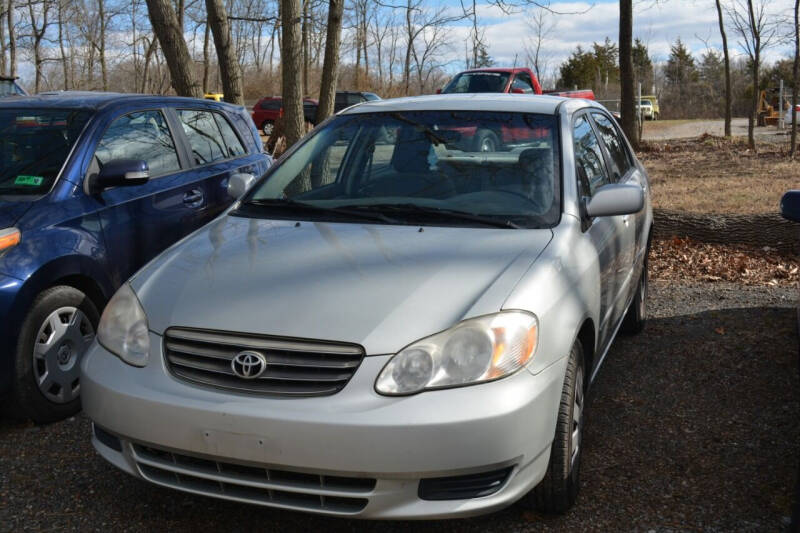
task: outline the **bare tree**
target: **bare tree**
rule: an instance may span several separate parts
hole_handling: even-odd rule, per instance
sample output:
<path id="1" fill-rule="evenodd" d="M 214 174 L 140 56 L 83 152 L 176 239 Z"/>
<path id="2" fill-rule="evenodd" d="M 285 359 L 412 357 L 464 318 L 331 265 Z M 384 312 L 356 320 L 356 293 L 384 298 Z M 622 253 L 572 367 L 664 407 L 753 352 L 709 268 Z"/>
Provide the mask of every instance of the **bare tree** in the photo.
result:
<path id="1" fill-rule="evenodd" d="M 154 33 L 156 34 L 168 66 L 173 86 L 177 94 L 183 96 L 198 97 L 202 96 L 200 84 L 196 80 L 193 70 L 193 63 L 181 30 L 178 18 L 169 0 L 146 0 L 149 14 Z"/>
<path id="2" fill-rule="evenodd" d="M 764 50 L 775 43 L 778 37 L 779 19 L 773 15 L 767 13 L 767 7 L 769 0 L 736 0 L 728 12 L 735 30 L 740 38 L 739 43 L 749 57 L 751 64 L 752 88 L 752 104 L 748 119 L 748 146 L 752 149 L 756 149 L 754 133 L 760 96 L 759 85 L 759 79 L 761 64 L 761 55 Z M 782 102 L 778 105 L 782 108 Z"/>
<path id="3" fill-rule="evenodd" d="M 17 48 L 16 37 L 16 31 L 14 23 L 14 11 L 15 7 L 14 0 L 8 0 L 6 4 L 6 21 L 8 33 L 8 48 L 9 58 L 8 75 L 15 78 L 17 74 L 17 65 L 16 52 Z"/>
<path id="4" fill-rule="evenodd" d="M 636 126 L 635 114 L 634 73 L 632 56 L 633 22 L 633 11 L 632 0 L 620 0 L 619 49 L 620 96 L 621 126 L 635 150 L 639 144 L 638 128 Z"/>
<path id="5" fill-rule="evenodd" d="M 286 140 L 287 149 L 296 142 L 305 134 L 302 95 L 302 74 L 301 25 L 301 11 L 300 0 L 281 0 L 282 43 L 281 50 L 281 59 L 283 107 L 283 130 Z"/>
<path id="6" fill-rule="evenodd" d="M 531 11 L 526 20 L 526 24 L 532 32 L 532 37 L 525 39 L 525 48 L 529 63 L 533 65 L 537 77 L 541 84 L 546 68 L 546 61 L 543 47 L 554 30 L 556 25 L 555 20 L 551 20 L 552 13 L 546 9 L 538 7 Z"/>
<path id="7" fill-rule="evenodd" d="M 222 80 L 223 93 L 225 101 L 239 105 L 244 105 L 241 73 L 231 41 L 231 33 L 226 11 L 222 0 L 206 0 L 206 7 L 208 15 L 208 24 L 212 29 Z"/>
<path id="8" fill-rule="evenodd" d="M 794 157 L 796 151 L 797 133 L 797 123 L 798 85 L 800 81 L 800 0 L 795 0 L 794 8 L 793 33 L 795 47 L 793 65 L 793 79 L 792 102 L 792 115 L 790 157 Z"/>
<path id="9" fill-rule="evenodd" d="M 718 17 L 719 28 L 722 40 L 723 47 L 725 74 L 725 109 L 724 134 L 727 138 L 731 136 L 732 106 L 732 89 L 731 84 L 730 61 L 727 39 L 723 17 L 723 12 L 720 0 L 715 0 Z"/>
<path id="10" fill-rule="evenodd" d="M 318 123 L 332 115 L 334 110 L 336 86 L 338 74 L 339 58 L 344 0 L 329 0 L 327 33 L 318 108 L 316 119 Z"/>

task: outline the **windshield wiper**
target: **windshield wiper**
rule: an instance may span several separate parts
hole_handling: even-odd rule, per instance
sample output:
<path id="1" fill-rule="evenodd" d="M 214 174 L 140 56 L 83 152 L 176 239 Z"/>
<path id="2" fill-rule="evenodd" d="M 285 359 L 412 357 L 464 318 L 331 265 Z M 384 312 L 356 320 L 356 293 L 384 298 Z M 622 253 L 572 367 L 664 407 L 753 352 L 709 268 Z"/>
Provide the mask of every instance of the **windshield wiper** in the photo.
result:
<path id="1" fill-rule="evenodd" d="M 365 211 L 389 211 L 395 213 L 409 213 L 427 215 L 432 215 L 438 218 L 453 220 L 469 221 L 491 226 L 516 229 L 520 229 L 522 227 L 507 219 L 502 219 L 474 214 L 458 210 L 421 205 L 410 203 L 387 203 L 383 204 L 348 205 L 342 207 L 348 209 L 357 209 Z"/>
<path id="2" fill-rule="evenodd" d="M 422 130 L 422 131 L 429 139 L 431 141 L 438 145 L 447 145 L 447 140 L 425 125 L 407 118 L 403 116 L 399 113 L 395 112 L 388 115 L 398 120 L 404 122 Z"/>
<path id="3" fill-rule="evenodd" d="M 287 208 L 291 210 L 306 211 L 324 213 L 330 213 L 374 221 L 378 221 L 390 224 L 398 224 L 398 221 L 379 212 L 371 212 L 356 210 L 349 207 L 335 207 L 321 206 L 298 201 L 287 198 L 282 199 L 252 199 L 242 205 L 251 205 L 264 207 Z"/>

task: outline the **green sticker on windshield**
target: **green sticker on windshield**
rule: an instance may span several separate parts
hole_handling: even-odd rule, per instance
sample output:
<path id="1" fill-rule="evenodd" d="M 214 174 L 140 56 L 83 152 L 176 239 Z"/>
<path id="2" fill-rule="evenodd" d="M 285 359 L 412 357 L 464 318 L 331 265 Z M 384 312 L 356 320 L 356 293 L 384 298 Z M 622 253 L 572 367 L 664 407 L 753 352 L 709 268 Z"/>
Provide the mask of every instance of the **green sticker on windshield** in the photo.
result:
<path id="1" fill-rule="evenodd" d="M 14 182 L 15 185 L 34 186 L 39 186 L 44 182 L 44 178 L 40 176 L 18 175 Z"/>

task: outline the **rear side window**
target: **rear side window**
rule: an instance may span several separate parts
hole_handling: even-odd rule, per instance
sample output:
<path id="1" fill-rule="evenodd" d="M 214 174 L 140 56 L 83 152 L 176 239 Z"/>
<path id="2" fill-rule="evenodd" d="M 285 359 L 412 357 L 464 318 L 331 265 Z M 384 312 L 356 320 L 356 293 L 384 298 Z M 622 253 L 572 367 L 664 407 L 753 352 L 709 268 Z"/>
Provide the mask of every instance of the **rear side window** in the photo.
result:
<path id="1" fill-rule="evenodd" d="M 597 113 L 593 113 L 592 116 L 595 122 L 598 131 L 609 153 L 612 164 L 612 171 L 614 174 L 614 181 L 619 181 L 627 172 L 631 166 L 631 161 L 626 148 L 616 129 L 609 119 L 604 115 Z"/>
<path id="2" fill-rule="evenodd" d="M 222 135 L 225 146 L 227 150 L 228 157 L 238 157 L 244 155 L 246 152 L 240 140 L 231 126 L 225 117 L 218 113 L 213 113 L 220 131 Z"/>
<path id="3" fill-rule="evenodd" d="M 118 159 L 133 159 L 147 161 L 152 177 L 178 171 L 180 167 L 176 147 L 162 112 L 155 110 L 149 110 L 127 114 L 114 120 L 105 132 L 98 144 L 95 154 L 95 159 L 92 163 L 99 170 L 110 161 Z"/>
<path id="4" fill-rule="evenodd" d="M 531 83 L 529 80 L 529 76 L 523 73 L 519 73 L 515 78 L 512 83 L 512 89 L 520 89 L 526 94 L 532 94 L 534 91 Z"/>
<path id="5" fill-rule="evenodd" d="M 573 135 L 575 155 L 576 169 L 581 195 L 586 196 L 593 196 L 596 190 L 609 182 L 603 156 L 598 139 L 587 117 L 583 115 L 575 120 Z"/>
<path id="6" fill-rule="evenodd" d="M 178 110 L 179 118 L 190 145 L 193 161 L 198 165 L 203 165 L 227 158 L 226 147 L 212 113 L 204 111 L 190 110 Z"/>
<path id="7" fill-rule="evenodd" d="M 271 100 L 263 100 L 259 105 L 260 109 L 271 110 L 279 110 L 282 105 L 282 101 L 278 99 L 273 99 Z"/>

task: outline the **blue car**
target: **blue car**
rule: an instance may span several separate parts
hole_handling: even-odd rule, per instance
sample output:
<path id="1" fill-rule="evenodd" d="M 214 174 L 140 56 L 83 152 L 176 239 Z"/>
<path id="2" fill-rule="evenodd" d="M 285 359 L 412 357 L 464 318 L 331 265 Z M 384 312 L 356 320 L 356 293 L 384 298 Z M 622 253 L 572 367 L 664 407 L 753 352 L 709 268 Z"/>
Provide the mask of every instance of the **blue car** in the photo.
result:
<path id="1" fill-rule="evenodd" d="M 205 100 L 155 96 L 67 92 L 50 95 L 11 98 L 0 101 L 0 399 L 3 411 L 41 423 L 57 420 L 77 412 L 80 407 L 79 361 L 93 339 L 104 304 L 127 278 L 161 251 L 218 215 L 233 201 L 226 190 L 231 177 L 239 173 L 236 183 L 245 183 L 264 173 L 272 161 L 263 151 L 259 135 L 244 108 Z"/>

